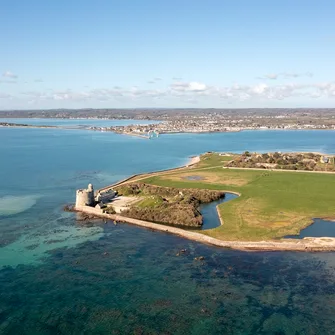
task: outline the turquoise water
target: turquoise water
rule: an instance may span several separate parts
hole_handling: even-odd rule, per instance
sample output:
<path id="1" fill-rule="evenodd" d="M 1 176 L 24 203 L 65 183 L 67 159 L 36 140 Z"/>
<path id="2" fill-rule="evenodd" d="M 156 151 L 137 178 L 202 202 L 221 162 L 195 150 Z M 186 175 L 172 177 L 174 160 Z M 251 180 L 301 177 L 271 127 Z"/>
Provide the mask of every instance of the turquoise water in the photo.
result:
<path id="1" fill-rule="evenodd" d="M 310 254 L 306 253 L 247 253 L 214 248 L 177 237 L 122 224 L 80 221 L 75 214 L 62 212 L 62 204 L 74 201 L 75 189 L 86 185 L 90 182 L 99 187 L 135 173 L 169 168 L 185 164 L 190 156 L 207 151 L 316 151 L 335 153 L 335 133 L 331 131 L 256 131 L 216 134 L 187 134 L 165 135 L 150 141 L 138 138 L 113 134 L 80 130 L 20 129 L 1 128 L 0 133 L 0 269 L 0 334 L 281 334 L 332 334 L 335 324 L 335 262 L 333 253 Z M 176 256 L 182 248 L 188 251 Z M 204 261 L 193 260 L 204 255 Z"/>

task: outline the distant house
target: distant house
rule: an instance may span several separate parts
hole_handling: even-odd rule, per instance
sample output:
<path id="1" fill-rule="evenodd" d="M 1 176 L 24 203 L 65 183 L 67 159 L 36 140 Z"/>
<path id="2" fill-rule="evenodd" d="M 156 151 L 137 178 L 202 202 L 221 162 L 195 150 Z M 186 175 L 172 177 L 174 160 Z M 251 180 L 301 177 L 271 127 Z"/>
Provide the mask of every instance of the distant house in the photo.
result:
<path id="1" fill-rule="evenodd" d="M 106 208 L 107 207 L 106 204 L 102 203 L 97 203 L 99 204 L 96 204 L 95 208 L 100 209 Z"/>
<path id="2" fill-rule="evenodd" d="M 329 157 L 323 156 L 322 155 L 320 159 L 321 163 L 325 163 L 328 164 L 330 160 Z"/>

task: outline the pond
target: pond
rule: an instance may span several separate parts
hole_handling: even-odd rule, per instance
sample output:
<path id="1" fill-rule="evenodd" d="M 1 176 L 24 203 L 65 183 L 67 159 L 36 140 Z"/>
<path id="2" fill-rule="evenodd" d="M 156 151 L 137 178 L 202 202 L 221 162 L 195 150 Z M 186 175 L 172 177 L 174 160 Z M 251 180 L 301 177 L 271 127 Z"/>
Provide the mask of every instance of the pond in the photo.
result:
<path id="1" fill-rule="evenodd" d="M 238 195 L 230 193 L 226 193 L 224 198 L 214 201 L 210 203 L 200 205 L 200 209 L 199 209 L 203 217 L 203 224 L 201 228 L 203 230 L 205 230 L 215 228 L 221 225 L 216 206 L 220 204 L 234 199 L 238 197 Z"/>
<path id="2" fill-rule="evenodd" d="M 205 180 L 205 178 L 201 176 L 197 175 L 193 175 L 195 176 L 186 176 L 185 178 L 186 180 L 195 181 Z"/>
<path id="3" fill-rule="evenodd" d="M 287 238 L 301 239 L 305 237 L 335 237 L 335 223 L 334 221 L 330 221 L 319 219 L 314 219 L 314 223 L 306 228 L 301 230 L 299 235 L 289 235 L 284 237 Z"/>

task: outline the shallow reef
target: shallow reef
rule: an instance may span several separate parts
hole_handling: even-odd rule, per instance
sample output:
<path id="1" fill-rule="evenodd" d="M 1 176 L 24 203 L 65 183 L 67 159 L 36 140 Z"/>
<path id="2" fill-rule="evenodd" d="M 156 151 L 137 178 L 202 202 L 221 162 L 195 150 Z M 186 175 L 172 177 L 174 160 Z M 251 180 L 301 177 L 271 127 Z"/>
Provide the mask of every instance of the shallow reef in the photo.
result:
<path id="1" fill-rule="evenodd" d="M 15 268 L 7 267 L 0 271 L 0 334 L 221 334 L 316 334 L 331 334 L 335 324 L 335 285 L 334 268 L 330 260 L 333 254 L 281 253 L 251 253 L 227 250 L 211 247 L 177 237 L 127 225 L 100 222 L 106 233 L 98 241 L 86 242 L 74 248 L 65 248 L 52 251 L 43 264 L 36 266 L 21 265 Z"/>

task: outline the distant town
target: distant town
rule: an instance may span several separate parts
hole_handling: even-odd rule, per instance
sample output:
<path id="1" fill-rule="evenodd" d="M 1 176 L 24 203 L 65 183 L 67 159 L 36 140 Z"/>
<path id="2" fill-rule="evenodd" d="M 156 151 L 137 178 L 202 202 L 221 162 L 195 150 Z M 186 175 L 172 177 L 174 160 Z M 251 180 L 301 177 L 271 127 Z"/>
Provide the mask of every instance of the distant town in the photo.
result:
<path id="1" fill-rule="evenodd" d="M 0 111 L 0 126 L 16 126 L 14 122 L 9 123 L 1 122 L 1 118 L 47 118 L 74 119 L 102 119 L 111 120 L 115 119 L 144 120 L 148 120 L 147 124 L 135 124 L 124 126 L 111 126 L 87 127 L 87 129 L 102 131 L 110 131 L 138 136 L 150 137 L 165 133 L 192 133 L 215 132 L 234 132 L 244 130 L 279 129 L 335 129 L 335 109 L 83 109 L 79 110 L 51 110 L 43 111 L 39 110 L 27 111 Z M 159 123 L 150 123 L 151 120 L 158 121 L 162 121 Z M 19 125 L 21 126 L 29 126 L 29 123 Z"/>

